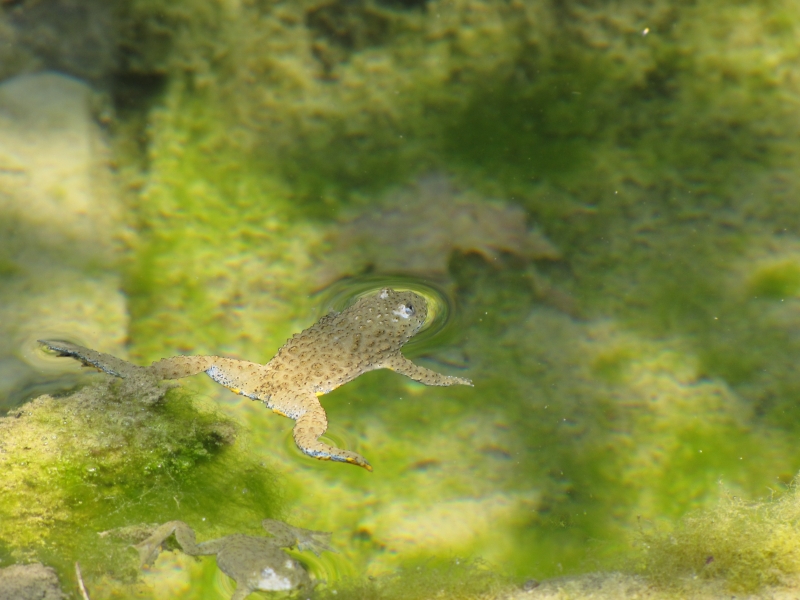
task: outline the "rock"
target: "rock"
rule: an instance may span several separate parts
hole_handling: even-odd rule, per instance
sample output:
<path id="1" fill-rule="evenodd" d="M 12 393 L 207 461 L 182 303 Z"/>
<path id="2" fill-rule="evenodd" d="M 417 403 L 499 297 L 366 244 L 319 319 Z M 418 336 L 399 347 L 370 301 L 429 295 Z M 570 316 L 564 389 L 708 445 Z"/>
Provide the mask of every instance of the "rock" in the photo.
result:
<path id="1" fill-rule="evenodd" d="M 527 260 L 560 260 L 561 254 L 541 232 L 526 225 L 526 213 L 521 207 L 512 203 L 484 198 L 475 191 L 458 186 L 444 173 L 431 173 L 416 180 L 413 184 L 389 194 L 379 202 L 367 206 L 361 213 L 347 217 L 329 235 L 333 251 L 327 261 L 322 261 L 318 279 L 323 286 L 344 276 L 357 274 L 369 267 L 380 273 L 410 273 L 442 279 L 447 276 L 449 259 L 454 252 L 475 253 L 492 262 L 502 253 L 512 254 Z"/>
<path id="2" fill-rule="evenodd" d="M 0 569 L 0 600 L 62 600 L 66 597 L 61 590 L 58 578 L 54 570 L 39 563 L 24 565 L 19 564 Z"/>
<path id="3" fill-rule="evenodd" d="M 121 206 L 114 189 L 105 140 L 92 115 L 93 92 L 87 85 L 74 78 L 51 73 L 18 76 L 0 84 L 0 410 L 14 404 L 28 385 L 42 377 L 36 371 L 48 370 L 48 364 L 61 373 L 65 367 L 63 362 L 49 361 L 37 350 L 36 338 L 62 338 L 119 353 L 127 328 L 127 314 L 119 275 L 114 268 L 119 256 L 119 236 L 122 230 Z"/>

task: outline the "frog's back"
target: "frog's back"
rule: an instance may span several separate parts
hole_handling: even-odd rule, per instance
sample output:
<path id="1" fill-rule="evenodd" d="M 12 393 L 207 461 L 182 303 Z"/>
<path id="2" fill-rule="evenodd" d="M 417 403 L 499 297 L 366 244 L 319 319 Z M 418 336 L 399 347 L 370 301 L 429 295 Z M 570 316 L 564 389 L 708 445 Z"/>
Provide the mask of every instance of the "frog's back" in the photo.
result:
<path id="1" fill-rule="evenodd" d="M 327 315 L 311 327 L 292 337 L 280 350 L 267 366 L 272 394 L 311 390 L 316 393 L 326 393 L 368 371 L 378 368 L 390 356 L 396 354 L 424 322 L 427 313 L 425 300 L 412 292 L 397 292 L 386 289 L 373 296 L 362 298 L 344 311 Z"/>

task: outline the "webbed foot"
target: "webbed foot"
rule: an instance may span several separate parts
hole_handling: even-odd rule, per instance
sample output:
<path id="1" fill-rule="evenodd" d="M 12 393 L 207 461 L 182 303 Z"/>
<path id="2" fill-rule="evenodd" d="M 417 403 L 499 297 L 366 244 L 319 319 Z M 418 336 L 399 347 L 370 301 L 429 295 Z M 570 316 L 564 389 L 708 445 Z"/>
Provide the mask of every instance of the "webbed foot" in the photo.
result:
<path id="1" fill-rule="evenodd" d="M 318 557 L 324 551 L 336 553 L 337 551 L 330 545 L 331 533 L 300 528 L 292 526 L 282 522 L 271 519 L 264 519 L 262 522 L 262 527 L 275 538 L 276 543 L 283 547 L 291 548 L 296 546 L 301 551 L 311 551 Z"/>
<path id="2" fill-rule="evenodd" d="M 146 373 L 148 368 L 141 367 L 119 358 L 78 345 L 63 341 L 51 340 L 37 340 L 50 350 L 55 352 L 60 356 L 66 356 L 74 358 L 86 365 L 92 366 L 104 372 L 117 377 L 125 378 Z"/>
<path id="3" fill-rule="evenodd" d="M 297 416 L 293 432 L 293 437 L 298 448 L 307 455 L 320 460 L 329 460 L 347 463 L 362 467 L 371 472 L 373 468 L 366 459 L 357 453 L 325 444 L 317 439 L 327 430 L 327 418 L 324 410 L 315 397 L 311 396 L 304 403 L 304 412 Z"/>
<path id="4" fill-rule="evenodd" d="M 140 568 L 152 565 L 158 557 L 162 544 L 168 537 L 174 533 L 176 534 L 176 539 L 187 554 L 194 555 L 196 546 L 194 531 L 185 523 L 177 520 L 168 522 L 158 527 L 148 538 L 137 544 L 132 546 L 138 551 L 140 559 Z"/>

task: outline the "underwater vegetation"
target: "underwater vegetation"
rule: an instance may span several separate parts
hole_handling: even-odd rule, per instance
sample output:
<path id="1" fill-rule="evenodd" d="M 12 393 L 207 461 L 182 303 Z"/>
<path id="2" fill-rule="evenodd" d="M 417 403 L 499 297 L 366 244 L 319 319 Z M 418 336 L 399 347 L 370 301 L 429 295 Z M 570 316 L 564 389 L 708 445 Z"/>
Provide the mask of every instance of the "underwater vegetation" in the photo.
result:
<path id="1" fill-rule="evenodd" d="M 361 214 L 356 214 L 331 228 L 332 256 L 323 264 L 321 282 L 327 285 L 345 275 L 354 275 L 370 270 L 380 273 L 408 273 L 440 279 L 447 278 L 449 260 L 453 253 L 475 253 L 489 261 L 496 260 L 503 254 L 517 255 L 524 260 L 559 260 L 560 254 L 544 235 L 527 227 L 527 215 L 519 206 L 487 199 L 471 190 L 457 189 L 444 173 L 425 174 L 407 188 L 391 193 L 379 202 L 362 200 Z M 348 270 L 347 259 L 354 261 Z M 380 249 L 389 246 L 391 253 Z"/>
<path id="2" fill-rule="evenodd" d="M 79 46 L 58 61 L 30 41 L 48 26 L 33 2 L 8 3 L 0 14 L 0 69 L 4 77 L 46 65 L 92 80 L 108 94 L 105 116 L 129 233 L 123 260 L 96 267 L 123 282 L 129 355 L 140 364 L 175 354 L 216 355 L 265 363 L 294 332 L 310 326 L 330 309 L 324 285 L 390 287 L 399 276 L 444 289 L 453 316 L 447 335 L 405 348 L 415 363 L 472 378 L 476 388 L 427 388 L 386 373 L 368 373 L 326 396 L 327 444 L 368 455 L 376 473 L 316 462 L 296 452 L 284 423 L 200 380 L 148 403 L 107 382 L 65 398 L 43 397 L 4 418 L 0 440 L 10 467 L 0 505 L 3 562 L 41 560 L 69 581 L 75 557 L 112 555 L 111 565 L 85 573 L 89 585 L 138 578 L 133 552 L 95 532 L 181 519 L 204 540 L 250 532 L 264 518 L 291 514 L 291 523 L 333 533 L 340 556 L 319 596 L 372 598 L 423 597 L 429 588 L 453 598 L 506 593 L 537 597 L 655 595 L 758 593 L 794 585 L 794 488 L 787 488 L 798 470 L 800 310 L 797 112 L 800 11 L 795 3 L 655 0 L 612 2 L 315 0 L 223 2 L 136 0 L 108 4 L 92 22 L 107 23 L 114 61 L 81 65 Z M 214 568 L 186 565 L 192 583 L 172 595 L 187 598 L 213 588 Z M 29 264 L 5 251 L 0 278 Z M 85 302 L 86 320 L 109 314 L 101 299 Z M 523 591 L 499 571 L 520 582 L 557 577 Z M 170 569 L 145 575 L 154 590 Z M 54 278 L 54 299 L 73 294 Z M 762 500 L 772 489 L 789 491 L 774 502 Z"/>
<path id="3" fill-rule="evenodd" d="M 342 598 L 357 600 L 414 600 L 428 598 L 434 593 L 447 597 L 469 600 L 509 594 L 510 587 L 508 578 L 499 574 L 490 566 L 479 560 L 470 560 L 452 558 L 409 563 L 396 571 L 392 576 L 367 580 L 345 580 L 334 585 L 319 589 L 313 597 L 322 600 L 328 600 Z"/>
<path id="4" fill-rule="evenodd" d="M 708 510 L 692 512 L 681 519 L 677 527 L 664 530 L 642 523 L 638 543 L 641 554 L 637 558 L 639 571 L 658 584 L 688 590 L 699 586 L 695 580 L 716 581 L 735 593 L 751 593 L 768 587 L 794 586 L 800 569 L 800 557 L 798 553 L 797 526 L 800 511 L 797 486 L 793 483 L 786 493 L 762 501 L 754 502 L 744 500 L 723 489 L 718 505 Z"/>
<path id="5" fill-rule="evenodd" d="M 128 315 L 119 272 L 122 245 L 123 211 L 108 163 L 110 154 L 108 143 L 95 120 L 92 107 L 97 95 L 89 85 L 73 78 L 51 72 L 17 77 L 0 83 L 0 411 L 8 410 L 37 389 L 41 393 L 49 390 L 42 380 L 41 365 L 31 360 L 37 335 L 70 336 L 105 349 L 119 351 L 128 329 Z"/>

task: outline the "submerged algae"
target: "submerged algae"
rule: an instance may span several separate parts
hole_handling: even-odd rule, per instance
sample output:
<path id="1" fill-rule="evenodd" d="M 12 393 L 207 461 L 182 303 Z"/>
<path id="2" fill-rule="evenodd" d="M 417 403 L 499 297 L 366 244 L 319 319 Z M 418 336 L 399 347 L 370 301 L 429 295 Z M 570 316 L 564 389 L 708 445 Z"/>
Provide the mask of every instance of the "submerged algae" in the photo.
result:
<path id="1" fill-rule="evenodd" d="M 519 271 L 496 272 L 471 259 L 455 264 L 458 283 L 464 293 L 464 325 L 470 333 L 470 348 L 475 352 L 471 367 L 481 389 L 492 389 L 492 396 L 506 399 L 493 419 L 506 424 L 501 444 L 509 455 L 509 474 L 495 484 L 507 493 L 537 490 L 531 506 L 512 533 L 516 550 L 502 562 L 514 572 L 537 576 L 557 574 L 562 566 L 568 573 L 599 554 L 620 552 L 637 515 L 647 519 L 676 518 L 688 510 L 714 503 L 717 479 L 724 479 L 740 496 L 751 497 L 775 482 L 776 475 L 791 473 L 799 457 L 790 433 L 777 431 L 757 419 L 748 401 L 723 380 L 709 378 L 702 369 L 702 360 L 682 338 L 654 340 L 613 319 L 578 321 L 550 308 L 533 306 Z M 461 413 L 467 413 L 486 398 L 480 395 L 459 399 Z M 586 539 L 605 540 L 606 544 L 589 545 Z M 536 570 L 531 574 L 529 561 L 537 561 Z M 612 377 L 607 374 L 609 360 L 613 363 Z M 495 365 L 506 365 L 497 373 Z"/>
<path id="2" fill-rule="evenodd" d="M 92 342 L 103 348 L 119 351 L 129 323 L 119 274 L 120 242 L 124 236 L 122 208 L 113 179 L 106 137 L 94 119 L 93 108 L 97 95 L 88 85 L 65 75 L 44 72 L 5 80 L 0 85 L 0 411 L 5 411 L 31 396 L 29 387 L 42 385 L 41 365 L 36 359 L 32 340 L 40 334 L 61 335 Z"/>
<path id="3" fill-rule="evenodd" d="M 0 560 L 38 560 L 56 568 L 64 582 L 73 580 L 73 563 L 79 560 L 88 583 L 102 574 L 126 580 L 135 574 L 132 554 L 97 533 L 107 530 L 154 519 L 166 520 L 177 514 L 195 520 L 232 526 L 279 512 L 279 489 L 270 471 L 243 456 L 235 443 L 237 425 L 210 409 L 199 407 L 186 395 L 172 389 L 162 401 L 147 403 L 121 392 L 119 385 L 105 381 L 62 398 L 43 396 L 25 405 L 0 421 L 0 463 L 3 467 L 0 536 L 4 541 Z"/>
<path id="4" fill-rule="evenodd" d="M 601 561 L 606 570 L 581 575 L 563 576 L 539 581 L 530 579 L 517 587 L 490 565 L 456 559 L 448 562 L 432 560 L 419 566 L 401 570 L 393 575 L 362 582 L 341 582 L 322 591 L 318 598 L 361 599 L 415 598 L 418 584 L 425 598 L 435 589 L 439 596 L 449 598 L 489 598 L 545 600 L 619 600 L 647 597 L 656 600 L 676 600 L 689 597 L 705 600 L 726 600 L 733 595 L 751 598 L 793 597 L 797 594 L 800 571 L 797 523 L 800 513 L 800 495 L 795 483 L 786 492 L 766 500 L 749 502 L 735 496 L 723 485 L 718 486 L 721 493 L 717 503 L 705 509 L 694 511 L 679 521 L 669 524 L 663 520 L 656 523 L 640 519 L 638 531 L 629 535 L 634 547 L 611 559 Z"/>
<path id="5" fill-rule="evenodd" d="M 393 573 L 382 577 L 373 577 L 366 580 L 347 580 L 335 583 L 315 592 L 314 600 L 424 600 L 432 596 L 462 600 L 472 600 L 508 597 L 512 588 L 507 577 L 499 573 L 488 564 L 480 560 L 457 558 L 430 558 L 426 560 L 407 563 Z"/>
<path id="6" fill-rule="evenodd" d="M 663 588 L 681 587 L 687 590 L 703 587 L 697 580 L 722 582 L 730 591 L 750 593 L 768 588 L 795 587 L 800 575 L 800 533 L 797 528 L 800 517 L 800 495 L 796 480 L 787 491 L 765 501 L 753 502 L 743 500 L 721 486 L 722 496 L 718 505 L 709 509 L 693 512 L 682 518 L 676 527 L 666 528 L 643 523 L 637 541 L 641 554 L 636 561 L 637 571 Z"/>
<path id="7" fill-rule="evenodd" d="M 215 123 L 215 112 L 202 95 L 191 97 L 179 83 L 172 83 L 167 105 L 152 114 L 153 141 L 148 149 L 149 173 L 136 216 L 140 231 L 126 285 L 131 315 L 132 355 L 151 361 L 168 353 L 224 351 L 259 361 L 268 359 L 264 347 L 277 347 L 302 325 L 302 321 L 311 311 L 312 285 L 300 275 L 310 269 L 311 252 L 321 238 L 318 225 L 303 221 L 292 203 L 293 193 L 286 183 L 264 171 L 257 160 Z"/>
<path id="8" fill-rule="evenodd" d="M 354 493 L 356 474 L 334 481 L 315 471 L 307 479 L 307 511 L 330 527 L 343 523 L 363 526 L 363 563 L 394 560 L 381 554 L 383 532 L 405 532 L 406 519 L 438 514 L 422 505 L 464 494 L 520 494 L 498 547 L 513 570 L 549 573 L 576 568 L 589 536 L 621 541 L 634 515 L 676 514 L 709 501 L 714 480 L 721 474 L 749 496 L 769 481 L 796 472 L 797 458 L 792 442 L 797 405 L 796 301 L 745 299 L 758 266 L 753 256 L 800 223 L 796 201 L 796 47 L 790 43 L 800 17 L 790 1 L 739 5 L 708 0 L 690 5 L 666 0 L 647 3 L 430 2 L 426 11 L 390 13 L 386 36 L 340 53 L 314 49 L 320 30 L 306 19 L 319 4 L 135 2 L 154 29 L 172 21 L 173 52 L 159 67 L 169 78 L 162 108 L 151 114 L 151 168 L 138 214 L 143 235 L 128 288 L 133 297 L 133 348 L 138 355 L 156 359 L 164 346 L 192 352 L 224 349 L 248 357 L 278 345 L 311 307 L 308 273 L 323 244 L 324 223 L 347 202 L 433 166 L 461 175 L 487 197 L 516 198 L 561 250 L 564 260 L 546 273 L 577 298 L 587 323 L 541 308 L 521 283 L 527 275 L 507 260 L 493 278 L 480 269 L 457 274 L 476 257 L 455 257 L 458 301 L 468 306 L 473 361 L 479 362 L 492 395 L 437 394 L 434 406 L 414 398 L 413 387 L 388 384 L 378 374 L 331 398 L 338 421 L 369 435 L 370 454 L 397 472 L 375 495 Z M 476 448 L 451 433 L 472 420 L 487 440 Z M 419 442 L 402 455 L 376 447 L 400 434 Z M 490 478 L 476 483 L 465 463 L 478 457 Z M 321 515 L 309 497 L 333 500 Z M 444 448 L 451 461 L 437 463 L 430 457 Z M 376 247 L 374 263 L 394 250 Z M 413 489 L 436 490 L 422 502 Z M 440 475 L 444 472 L 466 475 L 461 482 Z M 355 504 L 369 514 L 343 514 Z M 360 408 L 369 399 L 372 416 Z"/>

